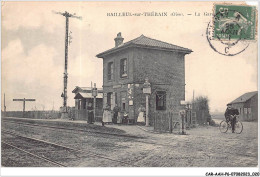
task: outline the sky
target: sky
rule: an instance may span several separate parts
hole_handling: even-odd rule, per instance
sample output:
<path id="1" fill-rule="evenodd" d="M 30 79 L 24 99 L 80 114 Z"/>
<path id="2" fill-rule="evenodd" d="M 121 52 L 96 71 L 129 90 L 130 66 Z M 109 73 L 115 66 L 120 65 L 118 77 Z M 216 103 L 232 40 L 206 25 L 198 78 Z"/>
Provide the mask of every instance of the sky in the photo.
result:
<path id="1" fill-rule="evenodd" d="M 246 92 L 258 90 L 258 58 L 257 41 L 249 42 L 249 47 L 243 52 L 235 56 L 223 56 L 213 50 L 206 39 L 206 31 L 208 23 L 212 20 L 212 16 L 204 16 L 204 13 L 212 13 L 213 7 L 213 2 L 2 2 L 2 27 L 1 60 L 2 84 L 1 88 L 2 108 L 3 110 L 3 96 L 5 92 L 7 110 L 22 110 L 22 102 L 13 102 L 13 98 L 34 98 L 37 102 L 26 102 L 26 110 L 49 110 L 53 109 L 58 110 L 62 103 L 61 94 L 63 90 L 65 23 L 65 17 L 53 13 L 53 11 L 61 12 L 68 11 L 82 17 L 82 21 L 71 17 L 69 29 L 72 33 L 72 42 L 69 47 L 68 64 L 68 106 L 74 106 L 74 95 L 71 91 L 77 86 L 90 86 L 91 82 L 97 83 L 97 87 L 102 87 L 103 77 L 102 59 L 95 57 L 99 53 L 114 47 L 114 39 L 119 31 L 121 32 L 125 43 L 143 34 L 148 37 L 191 49 L 192 53 L 185 56 L 185 63 L 186 101 L 191 101 L 194 90 L 195 96 L 207 96 L 209 100 L 210 111 L 224 111 L 227 103 Z M 168 16 L 130 16 L 126 17 L 108 16 L 106 14 L 116 12 L 130 12 L 134 13 L 153 12 L 167 12 Z M 172 13 L 177 14 L 183 14 L 183 16 L 171 16 Z"/>

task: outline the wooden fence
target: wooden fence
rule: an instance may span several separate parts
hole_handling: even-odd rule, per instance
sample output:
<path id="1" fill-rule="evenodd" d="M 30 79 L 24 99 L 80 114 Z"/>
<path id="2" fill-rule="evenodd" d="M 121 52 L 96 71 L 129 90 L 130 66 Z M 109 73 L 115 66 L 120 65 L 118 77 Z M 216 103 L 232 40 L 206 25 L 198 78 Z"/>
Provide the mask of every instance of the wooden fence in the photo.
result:
<path id="1" fill-rule="evenodd" d="M 180 116 L 179 113 L 175 113 L 171 112 L 167 113 L 157 112 L 154 115 L 153 113 L 154 130 L 160 132 L 181 132 L 182 120 Z M 187 111 L 183 121 L 184 121 L 185 126 L 184 124 L 185 127 L 186 128 L 184 129 L 194 127 L 192 126 L 196 124 L 196 113 L 191 111 L 188 113 Z"/>
<path id="2" fill-rule="evenodd" d="M 5 116 L 3 112 L 2 111 L 2 116 L 7 117 L 11 117 L 26 118 L 43 119 L 56 119 L 61 117 L 61 113 L 58 111 L 24 111 L 26 112 L 20 111 L 7 111 L 5 114 Z"/>
<path id="3" fill-rule="evenodd" d="M 154 130 L 160 132 L 170 132 L 179 131 L 180 129 L 181 120 L 178 113 L 173 113 L 171 112 L 167 113 L 157 112 L 154 115 L 153 113 Z"/>
<path id="4" fill-rule="evenodd" d="M 83 110 L 74 110 L 73 113 L 74 114 L 73 117 L 75 120 L 82 120 L 87 121 L 88 119 L 88 111 L 85 109 L 81 109 Z M 95 121 L 97 122 L 101 122 L 103 115 L 102 111 L 98 110 L 96 112 L 96 116 Z"/>

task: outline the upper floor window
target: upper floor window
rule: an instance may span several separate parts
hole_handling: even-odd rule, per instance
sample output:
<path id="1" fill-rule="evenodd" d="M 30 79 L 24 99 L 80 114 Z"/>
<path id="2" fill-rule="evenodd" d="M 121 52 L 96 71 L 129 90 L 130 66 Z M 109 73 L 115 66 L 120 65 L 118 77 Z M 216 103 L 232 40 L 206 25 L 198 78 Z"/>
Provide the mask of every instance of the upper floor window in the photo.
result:
<path id="1" fill-rule="evenodd" d="M 112 80 L 113 78 L 113 73 L 114 67 L 113 66 L 113 62 L 109 62 L 108 65 L 108 75 L 107 73 L 108 80 Z"/>
<path id="2" fill-rule="evenodd" d="M 122 78 L 123 77 L 127 77 L 127 59 L 121 59 L 120 62 L 120 77 Z"/>
<path id="3" fill-rule="evenodd" d="M 166 92 L 164 91 L 157 91 L 156 94 L 156 110 L 166 110 Z"/>

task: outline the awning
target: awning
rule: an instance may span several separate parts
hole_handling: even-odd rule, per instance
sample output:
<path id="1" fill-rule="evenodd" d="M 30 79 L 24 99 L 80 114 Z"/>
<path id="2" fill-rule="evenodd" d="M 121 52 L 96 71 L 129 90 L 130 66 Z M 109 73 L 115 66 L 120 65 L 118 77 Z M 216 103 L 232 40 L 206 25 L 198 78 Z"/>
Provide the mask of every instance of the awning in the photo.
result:
<path id="1" fill-rule="evenodd" d="M 83 99 L 89 98 L 93 98 L 92 93 L 77 93 L 75 97 L 73 98 L 76 99 L 80 99 L 85 98 Z M 98 93 L 96 97 L 96 98 L 100 98 L 103 99 L 103 93 Z"/>

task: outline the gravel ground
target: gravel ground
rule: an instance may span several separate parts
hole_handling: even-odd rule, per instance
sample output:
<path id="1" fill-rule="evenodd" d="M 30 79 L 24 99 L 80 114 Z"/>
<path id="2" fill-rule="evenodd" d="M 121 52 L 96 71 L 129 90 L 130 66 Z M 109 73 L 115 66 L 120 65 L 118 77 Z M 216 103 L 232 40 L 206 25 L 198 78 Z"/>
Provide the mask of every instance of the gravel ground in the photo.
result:
<path id="1" fill-rule="evenodd" d="M 81 132 L 59 130 L 35 127 L 29 127 L 15 126 L 6 122 L 2 122 L 2 128 L 14 131 L 24 135 L 33 137 L 86 151 L 88 153 L 93 153 L 124 162 L 120 163 L 106 159 L 89 157 L 82 153 L 79 157 L 72 160 L 66 160 L 66 156 L 61 160 L 71 167 L 94 167 L 130 166 L 153 167 L 255 167 L 259 164 L 257 163 L 258 153 L 257 122 L 243 122 L 244 128 L 242 134 L 232 134 L 230 131 L 226 133 L 220 133 L 217 127 L 199 127 L 187 131 L 187 135 L 181 135 L 165 133 L 163 134 L 157 134 L 144 131 L 137 126 L 113 125 L 106 125 L 107 128 L 112 128 L 125 131 L 128 134 L 143 137 L 143 139 L 131 138 Z M 8 156 L 8 153 L 2 151 L 3 156 Z M 122 163 L 127 162 L 128 164 Z"/>
<path id="2" fill-rule="evenodd" d="M 1 146 L 2 151 L 1 155 L 2 157 L 1 161 L 2 166 L 7 167 L 52 167 L 53 164 L 51 164 L 42 160 L 27 154 L 23 152 L 13 148 L 7 145 L 2 143 Z"/>

